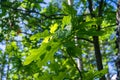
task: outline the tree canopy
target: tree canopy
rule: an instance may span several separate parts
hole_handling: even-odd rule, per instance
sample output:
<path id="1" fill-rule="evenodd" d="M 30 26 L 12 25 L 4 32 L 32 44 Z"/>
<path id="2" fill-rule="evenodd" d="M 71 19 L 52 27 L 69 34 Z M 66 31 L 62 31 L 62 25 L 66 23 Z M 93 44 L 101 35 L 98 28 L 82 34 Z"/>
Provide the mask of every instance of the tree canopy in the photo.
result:
<path id="1" fill-rule="evenodd" d="M 108 63 L 109 61 L 113 60 L 113 56 L 117 53 L 115 42 L 116 15 L 117 7 L 117 0 L 50 0 L 51 1 L 45 0 L 0 0 L 0 57 L 0 75 L 1 75 L 0 79 L 5 80 L 3 79 L 10 80 L 97 80 L 95 79 L 105 80 L 112 77 L 109 72 Z"/>

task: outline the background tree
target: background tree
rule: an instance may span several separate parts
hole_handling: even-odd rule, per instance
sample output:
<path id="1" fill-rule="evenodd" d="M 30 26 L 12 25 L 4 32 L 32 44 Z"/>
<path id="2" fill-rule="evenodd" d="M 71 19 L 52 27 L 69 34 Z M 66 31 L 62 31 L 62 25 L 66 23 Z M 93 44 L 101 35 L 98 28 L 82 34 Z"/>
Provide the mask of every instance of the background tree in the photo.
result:
<path id="1" fill-rule="evenodd" d="M 0 13 L 1 18 L 0 21 L 0 36 L 1 43 L 5 45 L 5 49 L 1 50 L 0 58 L 1 64 L 0 63 L 1 69 L 1 79 L 17 79 L 21 80 L 26 79 L 31 80 L 29 79 L 42 80 L 64 80 L 68 79 L 79 80 L 77 79 L 86 80 L 94 80 L 98 78 L 101 80 L 105 80 L 105 74 L 109 73 L 108 71 L 108 67 L 107 63 L 116 52 L 115 47 L 114 29 L 116 24 L 115 20 L 116 10 L 116 0 L 102 0 L 98 1 L 94 0 L 74 0 L 72 6 L 68 4 L 68 0 L 52 0 L 48 3 L 41 0 L 4 0 L 0 0 L 0 8 L 1 6 Z M 82 69 L 79 65 L 79 61 L 82 61 Z"/>

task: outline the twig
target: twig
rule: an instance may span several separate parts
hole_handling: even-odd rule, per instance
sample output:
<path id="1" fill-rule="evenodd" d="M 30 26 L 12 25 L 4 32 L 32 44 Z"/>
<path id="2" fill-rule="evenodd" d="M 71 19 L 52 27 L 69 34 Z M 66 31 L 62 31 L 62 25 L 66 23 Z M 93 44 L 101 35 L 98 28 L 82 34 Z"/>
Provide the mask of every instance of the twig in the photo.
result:
<path id="1" fill-rule="evenodd" d="M 91 43 L 93 43 L 93 41 L 85 38 L 78 38 L 78 40 L 81 39 L 87 41 Z"/>
<path id="2" fill-rule="evenodd" d="M 82 80 L 82 74 L 78 67 L 76 63 L 68 51 L 67 50 L 68 55 L 75 66 L 78 71 L 80 75 L 81 80 Z"/>

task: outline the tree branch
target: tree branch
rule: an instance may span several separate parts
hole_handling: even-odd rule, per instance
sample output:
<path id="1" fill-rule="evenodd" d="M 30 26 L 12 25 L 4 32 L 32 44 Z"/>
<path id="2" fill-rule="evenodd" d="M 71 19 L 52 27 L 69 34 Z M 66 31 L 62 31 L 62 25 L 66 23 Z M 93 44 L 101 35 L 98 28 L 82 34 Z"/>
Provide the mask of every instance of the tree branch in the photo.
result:
<path id="1" fill-rule="evenodd" d="M 89 6 L 89 10 L 92 18 L 93 16 L 94 18 L 93 10 L 92 5 L 93 7 L 92 2 L 92 0 L 88 0 Z"/>
<path id="2" fill-rule="evenodd" d="M 103 0 L 101 0 L 99 3 L 98 15 L 99 17 L 103 15 L 102 14 L 103 10 L 102 11 L 103 7 Z"/>
<path id="3" fill-rule="evenodd" d="M 77 65 L 73 58 L 72 59 L 71 52 L 70 54 L 67 50 L 68 55 L 75 66 L 78 71 L 80 75 L 81 80 L 82 80 L 82 74 Z"/>
<path id="4" fill-rule="evenodd" d="M 30 16 L 30 13 L 34 13 L 42 16 L 46 18 L 44 19 L 62 19 L 64 17 L 62 16 L 67 16 L 67 14 L 54 14 L 48 15 L 38 12 L 34 10 L 26 10 L 28 9 L 25 10 L 16 8 L 6 5 L 2 5 L 4 4 L 0 5 L 3 7 L 10 8 L 14 11 L 22 11 L 22 13 L 28 13 Z"/>
<path id="5" fill-rule="evenodd" d="M 91 43 L 92 43 L 94 42 L 90 40 L 85 38 L 78 38 L 78 40 L 81 39 Z"/>

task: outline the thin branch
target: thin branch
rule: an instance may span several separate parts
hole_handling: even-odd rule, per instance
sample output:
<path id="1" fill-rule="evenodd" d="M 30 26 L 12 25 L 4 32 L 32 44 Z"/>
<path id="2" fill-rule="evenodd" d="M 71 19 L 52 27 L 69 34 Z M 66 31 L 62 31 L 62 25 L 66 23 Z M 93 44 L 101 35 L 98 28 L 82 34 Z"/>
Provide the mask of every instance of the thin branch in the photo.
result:
<path id="1" fill-rule="evenodd" d="M 98 10 L 98 17 L 102 17 L 103 9 L 103 5 L 104 1 L 102 0 L 100 0 Z M 98 24 L 98 30 L 102 29 L 101 28 L 101 25 L 100 27 L 101 23 L 99 26 Z"/>
<path id="2" fill-rule="evenodd" d="M 14 11 L 21 11 L 26 13 L 30 13 L 28 14 L 33 13 L 46 17 L 44 18 L 48 19 L 62 19 L 64 17 L 62 16 L 67 16 L 67 14 L 54 14 L 48 15 L 38 12 L 34 10 L 26 10 L 15 8 L 7 5 L 3 5 L 2 3 L 2 7 L 5 6 L 3 7 L 10 8 Z"/>
<path id="3" fill-rule="evenodd" d="M 80 75 L 81 80 L 82 80 L 82 74 L 78 67 L 76 63 L 69 52 L 68 53 L 67 51 L 68 55 L 75 66 L 78 71 Z"/>
<path id="4" fill-rule="evenodd" d="M 99 17 L 102 16 L 103 8 L 103 2 L 104 4 L 103 0 L 101 0 L 99 3 L 98 15 Z"/>
<path id="5" fill-rule="evenodd" d="M 89 6 L 89 10 L 92 17 L 94 17 L 93 10 L 92 5 L 93 7 L 92 2 L 92 0 L 88 0 Z"/>
<path id="6" fill-rule="evenodd" d="M 78 40 L 81 39 L 87 41 L 91 43 L 93 43 L 93 41 L 85 38 L 78 38 Z"/>

